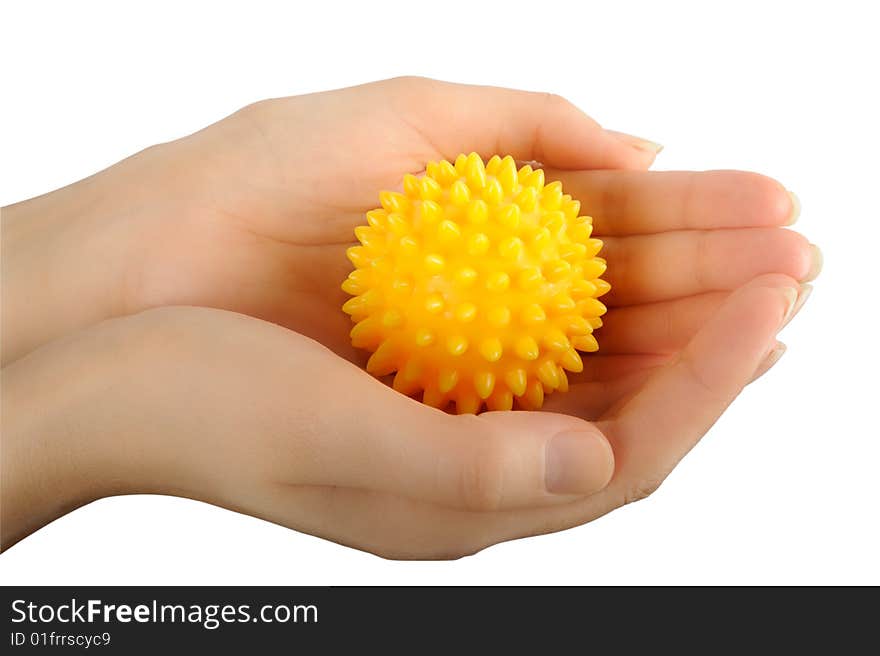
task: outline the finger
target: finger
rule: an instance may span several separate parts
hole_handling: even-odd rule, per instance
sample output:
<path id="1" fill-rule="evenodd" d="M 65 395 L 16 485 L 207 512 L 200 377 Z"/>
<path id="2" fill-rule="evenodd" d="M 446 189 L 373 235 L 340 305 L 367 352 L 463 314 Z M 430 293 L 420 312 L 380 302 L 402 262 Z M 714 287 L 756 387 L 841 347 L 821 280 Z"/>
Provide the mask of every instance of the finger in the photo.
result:
<path id="1" fill-rule="evenodd" d="M 788 325 L 795 316 L 797 316 L 809 298 L 813 290 L 813 286 L 809 284 L 801 284 L 800 286 L 797 300 L 793 309 L 789 314 L 788 318 L 785 325 Z"/>
<path id="2" fill-rule="evenodd" d="M 536 160 L 548 165 L 564 169 L 610 168 L 619 169 L 645 169 L 653 162 L 659 147 L 647 141 L 617 135 L 605 130 L 595 121 L 565 99 L 555 95 L 484 86 L 461 85 L 420 78 L 405 78 L 395 81 L 402 86 L 402 108 L 406 119 L 444 158 L 451 159 L 463 152 L 476 151 L 486 159 L 494 154 L 509 155 L 521 160 Z"/>
<path id="3" fill-rule="evenodd" d="M 781 358 L 787 350 L 786 344 L 778 341 L 775 341 L 773 346 L 765 356 L 757 368 L 749 382 L 752 383 L 769 371 Z"/>
<path id="4" fill-rule="evenodd" d="M 639 171 L 546 171 L 547 180 L 561 179 L 565 191 L 582 202 L 582 212 L 593 217 L 595 234 L 613 236 L 660 233 L 675 230 L 690 230 L 723 228 L 767 227 L 789 225 L 796 220 L 799 207 L 794 196 L 778 182 L 768 177 L 750 172 L 721 170 L 700 172 L 670 171 L 653 172 Z"/>
<path id="5" fill-rule="evenodd" d="M 568 393 L 547 395 L 543 410 L 553 412 L 557 412 L 581 418 L 590 421 L 595 421 L 604 416 L 610 408 L 639 389 L 652 371 L 652 368 L 644 368 L 612 380 L 600 382 L 587 382 L 571 385 Z"/>
<path id="6" fill-rule="evenodd" d="M 607 382 L 636 372 L 666 364 L 671 356 L 667 354 L 626 354 L 602 355 L 600 344 L 600 353 L 592 353 L 583 358 L 584 368 L 580 373 L 567 372 L 567 379 L 571 385 L 587 382 Z"/>
<path id="7" fill-rule="evenodd" d="M 762 274 L 781 273 L 804 282 L 816 276 L 821 262 L 817 249 L 798 233 L 780 228 L 747 228 L 703 231 L 682 231 L 659 234 L 608 238 L 601 253 L 608 262 L 608 271 L 603 277 L 611 283 L 612 290 L 602 301 L 609 305 L 628 305 L 666 300 L 712 291 L 731 290 Z"/>
<path id="8" fill-rule="evenodd" d="M 672 300 L 613 308 L 602 317 L 603 326 L 594 333 L 599 343 L 600 351 L 603 355 L 629 354 L 668 354 L 680 350 L 706 322 L 728 296 L 729 292 L 711 292 Z"/>
<path id="9" fill-rule="evenodd" d="M 314 406 L 322 408 L 313 427 L 313 448 L 298 452 L 292 475 L 301 484 L 328 484 L 385 491 L 451 507 L 483 511 L 569 502 L 573 495 L 589 495 L 603 488 L 613 473 L 613 455 L 606 439 L 593 425 L 573 417 L 537 412 L 497 412 L 480 415 L 450 415 L 416 402 L 383 385 L 344 362 L 346 376 L 333 376 L 328 368 L 318 386 Z"/>
<path id="10" fill-rule="evenodd" d="M 617 455 L 622 459 L 620 475 L 625 479 L 659 480 L 690 450 L 752 378 L 797 298 L 798 285 L 792 278 L 776 274 L 760 277 L 734 292 L 673 363 L 659 369 L 636 395 L 619 410 L 607 428 L 613 436 Z"/>
<path id="11" fill-rule="evenodd" d="M 787 345 L 777 339 L 764 357 L 751 378 L 750 383 L 755 381 L 769 371 L 780 360 L 787 350 Z M 800 311 L 809 297 L 813 289 L 811 285 L 807 284 L 801 284 L 794 306 L 788 313 L 786 318 L 783 324 L 783 328 L 788 325 Z"/>

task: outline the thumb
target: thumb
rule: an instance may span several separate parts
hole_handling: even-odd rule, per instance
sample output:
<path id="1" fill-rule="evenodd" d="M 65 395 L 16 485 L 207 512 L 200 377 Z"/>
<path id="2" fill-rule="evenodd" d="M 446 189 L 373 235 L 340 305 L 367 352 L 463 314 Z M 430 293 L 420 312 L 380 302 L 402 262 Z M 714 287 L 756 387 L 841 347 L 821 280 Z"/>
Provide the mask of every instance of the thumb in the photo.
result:
<path id="1" fill-rule="evenodd" d="M 647 169 L 653 162 L 661 147 L 655 143 L 626 134 L 605 129 L 567 100 L 555 94 L 530 92 L 494 87 L 456 84 L 421 78 L 401 78 L 389 82 L 400 85 L 402 102 L 400 106 L 406 120 L 449 160 L 462 152 L 476 151 L 485 158 L 495 154 L 510 155 L 519 160 L 536 160 L 548 166 L 563 169 Z"/>
<path id="2" fill-rule="evenodd" d="M 533 412 L 492 412 L 481 415 L 450 415 L 405 397 L 352 366 L 346 372 L 348 380 L 328 384 L 318 402 L 323 409 L 313 438 L 306 442 L 316 446 L 308 458 L 297 458 L 297 482 L 350 487 L 386 492 L 444 506 L 479 511 L 538 506 L 570 501 L 573 497 L 588 495 L 603 489 L 613 475 L 614 461 L 609 443 L 595 425 L 567 415 Z M 348 390 L 343 398 L 338 391 Z"/>

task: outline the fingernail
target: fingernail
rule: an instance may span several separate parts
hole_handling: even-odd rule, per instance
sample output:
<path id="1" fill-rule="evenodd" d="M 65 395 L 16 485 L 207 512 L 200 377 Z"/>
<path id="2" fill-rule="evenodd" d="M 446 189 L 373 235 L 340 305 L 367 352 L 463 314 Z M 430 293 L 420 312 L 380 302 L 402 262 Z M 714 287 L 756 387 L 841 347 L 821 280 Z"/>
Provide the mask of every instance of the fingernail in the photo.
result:
<path id="1" fill-rule="evenodd" d="M 777 342 L 775 347 L 771 350 L 757 368 L 750 382 L 754 382 L 768 371 L 779 361 L 786 351 L 788 347 L 783 343 Z"/>
<path id="2" fill-rule="evenodd" d="M 789 226 L 794 224 L 798 219 L 800 215 L 801 211 L 801 204 L 799 199 L 794 192 L 789 191 L 788 193 L 790 197 L 791 203 L 791 212 L 788 220 L 785 225 Z"/>
<path id="3" fill-rule="evenodd" d="M 811 266 L 803 282 L 809 282 L 816 279 L 821 272 L 823 265 L 823 256 L 819 247 L 814 244 L 810 244 L 811 252 Z"/>
<path id="4" fill-rule="evenodd" d="M 809 297 L 813 290 L 813 286 L 805 283 L 800 286 L 795 304 L 792 306 L 783 323 L 783 327 L 789 323 L 799 312 Z"/>
<path id="5" fill-rule="evenodd" d="M 655 142 L 629 134 L 613 130 L 607 130 L 607 132 L 626 144 L 633 147 L 656 155 L 663 150 L 664 146 Z"/>
<path id="6" fill-rule="evenodd" d="M 608 443 L 601 434 L 587 431 L 572 431 L 560 433 L 551 438 L 546 446 L 545 465 L 545 485 L 548 492 L 555 494 L 590 495 L 606 487 L 614 468 L 608 464 L 613 462 Z"/>
<path id="7" fill-rule="evenodd" d="M 780 324 L 780 328 L 785 325 L 791 316 L 797 301 L 799 293 L 799 290 L 792 287 L 787 287 L 780 289 L 786 301 L 786 310 L 783 316 L 783 318 Z"/>

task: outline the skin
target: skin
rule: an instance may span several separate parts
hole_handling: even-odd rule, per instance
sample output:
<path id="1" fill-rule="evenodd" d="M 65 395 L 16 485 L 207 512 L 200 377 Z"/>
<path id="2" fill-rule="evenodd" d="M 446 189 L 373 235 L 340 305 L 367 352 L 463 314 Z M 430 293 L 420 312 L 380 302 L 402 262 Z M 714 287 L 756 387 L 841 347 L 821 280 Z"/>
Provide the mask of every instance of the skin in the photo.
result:
<path id="1" fill-rule="evenodd" d="M 146 492 L 190 496 L 387 557 L 400 558 L 457 558 L 498 542 L 576 526 L 651 493 L 750 381 L 773 365 L 783 351 L 775 335 L 802 305 L 820 265 L 817 248 L 785 226 L 796 217 L 792 197 L 777 181 L 742 172 L 647 172 L 658 149 L 649 142 L 605 130 L 563 99 L 550 95 L 403 78 L 343 90 L 256 103 L 194 135 L 153 147 L 76 184 L 2 210 L 2 548 L 74 508 L 109 495 Z M 397 187 L 404 173 L 422 172 L 426 161 L 472 151 L 538 161 L 595 217 L 595 234 L 604 239 L 611 284 L 605 326 L 597 334 L 601 347 L 565 393 L 550 396 L 543 412 L 492 412 L 475 417 L 446 415 L 395 392 L 360 369 L 366 355 L 351 348 L 340 283 L 350 268 L 344 254 L 365 211 L 376 206 L 377 189 Z"/>

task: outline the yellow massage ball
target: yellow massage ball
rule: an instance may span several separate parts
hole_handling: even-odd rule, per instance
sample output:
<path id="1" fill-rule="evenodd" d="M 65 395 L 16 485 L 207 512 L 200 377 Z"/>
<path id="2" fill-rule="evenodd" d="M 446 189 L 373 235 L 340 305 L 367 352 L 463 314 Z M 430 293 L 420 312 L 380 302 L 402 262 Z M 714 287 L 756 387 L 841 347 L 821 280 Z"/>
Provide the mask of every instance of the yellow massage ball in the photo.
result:
<path id="1" fill-rule="evenodd" d="M 599 348 L 592 331 L 602 325 L 600 317 L 607 309 L 597 298 L 611 288 L 601 277 L 607 265 L 598 255 L 603 243 L 591 237 L 592 218 L 579 215 L 580 203 L 564 193 L 560 181 L 545 184 L 543 169 L 517 168 L 514 158 L 494 156 L 485 164 L 475 152 L 454 161 L 429 162 L 424 177 L 404 176 L 402 193 L 383 191 L 379 195 L 382 208 L 366 212 L 367 224 L 354 229 L 360 245 L 349 248 L 346 254 L 355 267 L 341 286 L 352 297 L 342 307 L 356 324 L 351 331 L 352 345 L 372 352 L 366 369 L 376 377 L 394 373 L 393 388 L 443 410 L 453 402 L 458 413 L 477 413 L 482 410 L 539 409 L 547 392 L 568 390 L 566 371 L 579 372 L 584 368 L 579 351 L 592 352 Z"/>

